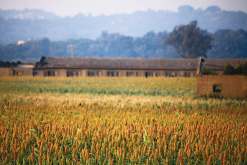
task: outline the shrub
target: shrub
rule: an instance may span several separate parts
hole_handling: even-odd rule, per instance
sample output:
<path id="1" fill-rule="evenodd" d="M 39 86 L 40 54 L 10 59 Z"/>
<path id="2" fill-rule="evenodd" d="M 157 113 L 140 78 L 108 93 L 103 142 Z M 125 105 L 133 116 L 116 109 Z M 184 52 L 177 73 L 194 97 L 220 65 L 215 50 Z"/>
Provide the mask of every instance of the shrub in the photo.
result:
<path id="1" fill-rule="evenodd" d="M 216 72 L 209 69 L 204 66 L 202 68 L 202 74 L 205 75 L 217 75 L 217 73 Z"/>
<path id="2" fill-rule="evenodd" d="M 243 62 L 245 63 L 239 63 L 236 68 L 235 68 L 228 63 L 224 68 L 224 74 L 227 75 L 247 75 L 247 61 Z"/>

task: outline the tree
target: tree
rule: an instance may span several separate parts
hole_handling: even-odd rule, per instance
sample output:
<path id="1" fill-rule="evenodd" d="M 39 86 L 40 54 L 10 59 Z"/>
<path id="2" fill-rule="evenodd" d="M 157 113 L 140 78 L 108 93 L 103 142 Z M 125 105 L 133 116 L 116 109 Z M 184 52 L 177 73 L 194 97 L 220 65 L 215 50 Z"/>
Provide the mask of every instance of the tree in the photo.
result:
<path id="1" fill-rule="evenodd" d="M 213 42 L 214 46 L 207 54 L 209 59 L 210 58 L 215 58 L 216 54 L 218 58 L 227 58 L 227 54 L 229 58 L 246 58 L 247 50 L 247 31 L 242 29 L 240 29 L 235 31 L 231 30 L 220 30 L 216 31 L 213 35 Z M 228 48 L 227 52 L 226 49 L 226 48 Z M 228 55 L 227 53 L 228 50 Z"/>
<path id="2" fill-rule="evenodd" d="M 206 58 L 207 56 L 206 54 L 208 50 L 212 48 L 212 47 L 211 43 L 212 39 L 211 35 L 205 30 L 200 29 L 197 25 L 197 21 L 193 21 L 186 25 L 176 26 L 173 31 L 169 34 L 168 38 L 165 44 L 172 45 L 180 56 L 182 58 L 196 58 L 202 56 Z"/>
<path id="3" fill-rule="evenodd" d="M 209 69 L 204 66 L 202 68 L 202 74 L 205 75 L 217 75 L 217 73 L 216 72 Z"/>
<path id="4" fill-rule="evenodd" d="M 247 61 L 243 62 L 245 63 L 238 63 L 236 68 L 235 68 L 228 63 L 224 68 L 224 74 L 227 75 L 247 75 Z"/>

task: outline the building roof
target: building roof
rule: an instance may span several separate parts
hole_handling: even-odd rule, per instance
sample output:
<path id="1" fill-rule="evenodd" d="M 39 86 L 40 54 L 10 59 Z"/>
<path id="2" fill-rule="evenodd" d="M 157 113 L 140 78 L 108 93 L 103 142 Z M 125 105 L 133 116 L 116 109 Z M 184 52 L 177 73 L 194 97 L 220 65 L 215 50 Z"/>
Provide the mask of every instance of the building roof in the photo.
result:
<path id="1" fill-rule="evenodd" d="M 246 61 L 247 63 L 247 58 L 245 59 L 232 59 L 228 58 L 230 59 L 204 59 L 204 66 L 205 66 L 210 69 L 214 69 L 223 70 L 225 65 L 227 65 L 229 63 L 231 66 L 236 67 L 238 63 L 242 63 Z"/>
<path id="2" fill-rule="evenodd" d="M 183 69 L 192 70 L 197 69 L 197 65 L 198 59 L 152 59 L 130 58 L 82 58 L 74 57 L 76 58 L 66 57 L 42 57 L 39 64 L 36 66 L 39 68 L 67 68 L 98 69 Z M 238 61 L 247 61 L 247 59 L 205 59 L 206 66 L 212 69 L 223 69 L 226 64 L 228 63 L 233 66 L 237 65 Z"/>

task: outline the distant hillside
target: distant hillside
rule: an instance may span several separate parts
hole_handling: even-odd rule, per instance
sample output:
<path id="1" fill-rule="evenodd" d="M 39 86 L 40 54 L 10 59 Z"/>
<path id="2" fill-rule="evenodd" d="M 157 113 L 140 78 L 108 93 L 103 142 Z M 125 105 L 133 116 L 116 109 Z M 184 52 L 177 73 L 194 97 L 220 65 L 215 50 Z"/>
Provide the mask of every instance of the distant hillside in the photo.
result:
<path id="1" fill-rule="evenodd" d="M 58 18 L 54 13 L 43 11 L 45 10 L 35 9 L 27 9 L 19 11 L 20 10 L 1 10 L 0 8 L 0 15 L 5 19 L 27 19 L 31 20 L 44 19 L 48 19 L 50 20 Z"/>
<path id="2" fill-rule="evenodd" d="M 220 29 L 227 29 L 236 30 L 241 28 L 247 31 L 247 14 L 243 12 L 224 11 L 215 6 L 210 7 L 204 10 L 198 9 L 196 10 L 189 6 L 181 6 L 178 12 L 162 11 L 157 12 L 152 10 L 144 11 L 138 11 L 131 14 L 118 14 L 107 16 L 103 15 L 92 17 L 94 16 L 86 16 L 82 14 L 79 14 L 73 17 L 59 17 L 52 13 L 49 13 L 42 10 L 31 10 L 27 9 L 22 11 L 9 10 L 5 11 L 0 9 L 0 44 L 6 44 L 20 40 L 27 40 L 29 39 L 34 40 L 46 37 L 53 41 L 64 41 L 70 39 L 81 39 L 79 38 L 95 39 L 100 36 L 102 31 L 107 31 L 110 33 L 119 33 L 127 36 L 140 37 L 151 31 L 157 32 L 164 31 L 170 32 L 177 25 L 186 24 L 193 20 L 197 20 L 199 27 L 207 30 L 212 33 Z"/>

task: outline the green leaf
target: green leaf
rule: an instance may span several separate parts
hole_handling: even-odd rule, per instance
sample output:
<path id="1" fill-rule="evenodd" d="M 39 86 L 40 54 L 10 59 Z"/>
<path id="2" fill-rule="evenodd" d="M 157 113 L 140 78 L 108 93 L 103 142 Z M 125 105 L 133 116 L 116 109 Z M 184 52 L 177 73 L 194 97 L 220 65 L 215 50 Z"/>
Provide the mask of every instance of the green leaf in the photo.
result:
<path id="1" fill-rule="evenodd" d="M 39 158 L 39 156 L 36 152 L 35 154 L 36 158 Z"/>
<path id="2" fill-rule="evenodd" d="M 38 132 L 34 129 L 30 129 L 31 131 L 36 133 Z"/>
<path id="3" fill-rule="evenodd" d="M 145 133 L 143 135 L 144 142 L 146 145 L 147 139 L 147 134 L 145 130 Z"/>
<path id="4" fill-rule="evenodd" d="M 181 130 L 184 124 L 184 121 L 180 126 L 178 130 L 178 132 Z"/>

